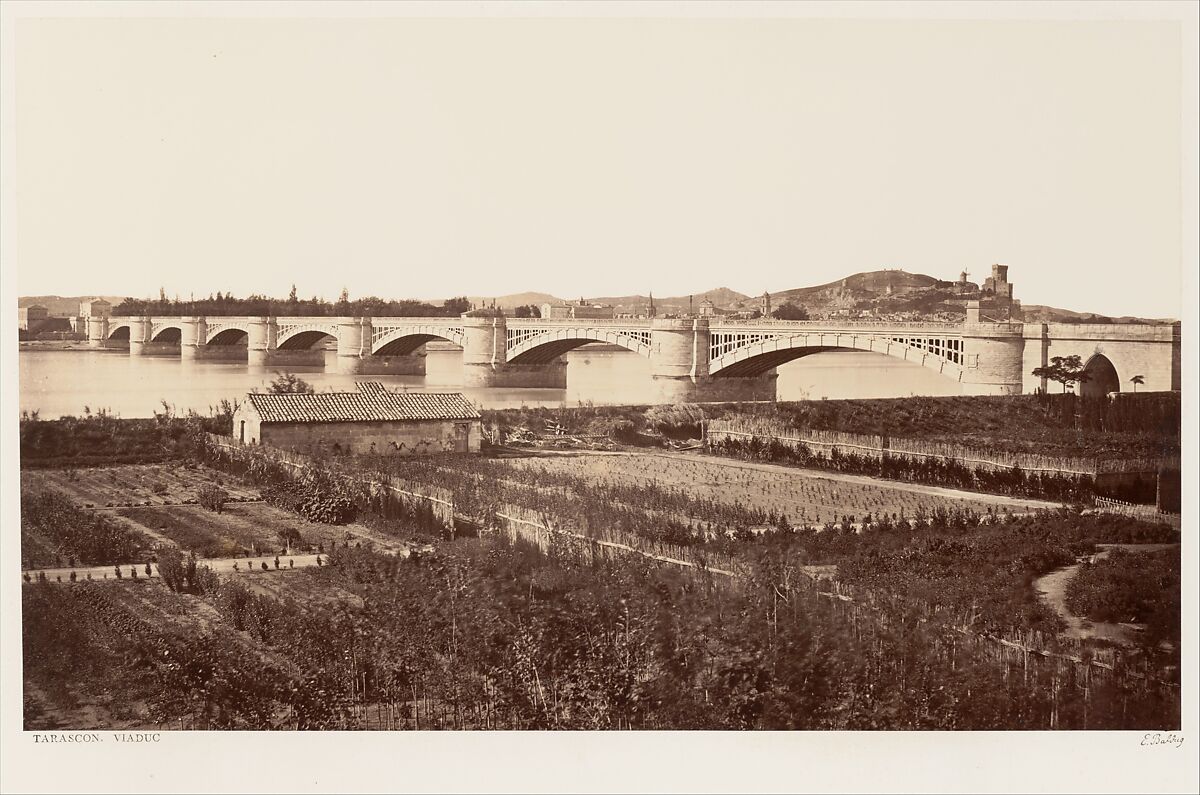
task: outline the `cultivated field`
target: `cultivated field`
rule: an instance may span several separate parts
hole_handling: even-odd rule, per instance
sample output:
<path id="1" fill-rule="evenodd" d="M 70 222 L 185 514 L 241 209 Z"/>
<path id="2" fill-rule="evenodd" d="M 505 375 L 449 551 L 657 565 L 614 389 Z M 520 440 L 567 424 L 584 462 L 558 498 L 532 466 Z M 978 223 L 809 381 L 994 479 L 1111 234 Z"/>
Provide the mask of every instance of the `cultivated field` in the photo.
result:
<path id="1" fill-rule="evenodd" d="M 892 484 L 863 477 L 821 473 L 772 465 L 747 464 L 693 455 L 635 454 L 607 455 L 553 455 L 507 459 L 509 466 L 548 473 L 563 473 L 589 480 L 633 484 L 683 492 L 689 497 L 709 499 L 786 515 L 793 524 L 815 524 L 838 520 L 843 516 L 861 517 L 869 513 L 877 517 L 884 513 L 911 516 L 937 509 L 968 508 L 982 514 L 989 512 L 1020 512 L 1047 507 L 1046 503 L 980 494 L 972 494 L 909 484 Z"/>
<path id="2" fill-rule="evenodd" d="M 255 500 L 259 497 L 255 488 L 243 485 L 229 475 L 205 468 L 180 464 L 146 464 L 74 469 L 25 470 L 21 473 L 24 485 L 46 485 L 68 494 L 87 507 L 114 507 L 140 505 L 168 505 L 196 503 L 198 490 L 207 485 L 220 485 L 234 500 Z"/>
<path id="3" fill-rule="evenodd" d="M 22 470 L 23 488 L 56 490 L 129 528 L 150 537 L 158 544 L 174 546 L 207 559 L 274 552 L 284 549 L 288 537 L 294 550 L 328 550 L 334 545 L 361 543 L 387 553 L 407 549 L 403 542 L 361 524 L 332 525 L 310 522 L 298 515 L 258 501 L 257 488 L 243 484 L 230 475 L 206 468 L 149 464 L 73 470 Z M 196 504 L 195 491 L 207 484 L 219 485 L 233 498 L 219 514 Z"/>

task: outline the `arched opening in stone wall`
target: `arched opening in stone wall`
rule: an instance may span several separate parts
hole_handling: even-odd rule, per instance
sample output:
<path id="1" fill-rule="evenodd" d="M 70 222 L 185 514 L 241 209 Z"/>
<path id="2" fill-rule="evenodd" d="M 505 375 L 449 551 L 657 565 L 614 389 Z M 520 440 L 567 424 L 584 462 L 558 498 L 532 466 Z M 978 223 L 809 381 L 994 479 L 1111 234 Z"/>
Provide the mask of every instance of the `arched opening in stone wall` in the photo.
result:
<path id="1" fill-rule="evenodd" d="M 154 342 L 181 343 L 181 329 L 177 327 L 168 327 L 160 331 L 153 339 Z"/>
<path id="2" fill-rule="evenodd" d="M 1085 365 L 1084 372 L 1089 378 L 1080 385 L 1080 394 L 1085 397 L 1103 397 L 1111 392 L 1119 392 L 1121 388 L 1119 377 L 1115 368 L 1110 360 L 1102 354 L 1095 354 Z"/>

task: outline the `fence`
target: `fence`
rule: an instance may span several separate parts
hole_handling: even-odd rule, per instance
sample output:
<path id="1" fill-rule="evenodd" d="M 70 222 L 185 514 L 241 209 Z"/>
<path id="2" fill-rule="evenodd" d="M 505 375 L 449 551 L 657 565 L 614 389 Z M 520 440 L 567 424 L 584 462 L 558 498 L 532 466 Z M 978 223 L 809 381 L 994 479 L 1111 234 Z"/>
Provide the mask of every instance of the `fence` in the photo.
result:
<path id="1" fill-rule="evenodd" d="M 1115 499 L 1100 497 L 1096 497 L 1094 502 L 1097 509 L 1103 512 L 1120 514 L 1149 521 L 1154 521 L 1173 526 L 1177 529 L 1181 529 L 1181 515 L 1161 511 L 1152 506 L 1131 503 Z"/>
<path id="2" fill-rule="evenodd" d="M 446 490 L 424 484 L 418 484 L 390 476 L 383 479 L 357 476 L 331 468 L 331 473 L 348 483 L 366 490 L 367 495 L 374 498 L 387 494 L 402 501 L 412 501 L 430 509 L 437 520 L 447 527 L 453 527 L 455 512 L 453 494 Z M 316 462 L 307 456 L 271 447 L 241 444 L 228 437 L 206 433 L 206 443 L 233 459 L 249 465 L 256 461 L 269 461 L 299 470 L 316 466 Z"/>
<path id="3" fill-rule="evenodd" d="M 1156 476 L 1162 468 L 1179 468 L 1179 456 L 1156 459 L 1110 459 L 1054 457 L 1031 454 L 1016 454 L 991 451 L 986 453 L 977 448 L 911 439 L 897 439 L 885 435 L 859 434 L 820 430 L 802 430 L 775 423 L 740 420 L 712 420 L 705 427 L 705 444 L 709 446 L 725 439 L 758 439 L 775 442 L 794 448 L 803 447 L 828 454 L 835 450 L 850 452 L 863 457 L 882 459 L 888 456 L 902 456 L 912 458 L 930 458 L 993 471 L 1019 469 L 1028 473 L 1047 473 L 1077 477 L 1120 474 Z"/>
<path id="4" fill-rule="evenodd" d="M 745 576 L 746 567 L 728 555 L 650 540 L 633 534 L 613 530 L 597 531 L 587 534 L 574 530 L 556 527 L 547 515 L 512 504 L 503 504 L 496 513 L 496 528 L 511 540 L 519 538 L 532 543 L 545 553 L 550 553 L 556 543 L 565 540 L 588 562 L 598 558 L 611 558 L 617 555 L 632 554 L 671 565 L 706 571 L 726 577 Z"/>

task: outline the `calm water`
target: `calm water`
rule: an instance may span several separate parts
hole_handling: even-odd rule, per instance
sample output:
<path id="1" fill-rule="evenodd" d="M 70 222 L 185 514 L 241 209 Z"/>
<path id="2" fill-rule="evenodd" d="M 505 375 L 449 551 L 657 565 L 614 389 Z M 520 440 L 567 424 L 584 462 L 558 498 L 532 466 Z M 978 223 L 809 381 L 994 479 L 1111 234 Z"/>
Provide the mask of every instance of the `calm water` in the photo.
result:
<path id="1" fill-rule="evenodd" d="M 23 351 L 19 353 L 20 410 L 37 411 L 46 419 L 104 409 L 123 417 L 148 417 L 166 402 L 182 413 L 191 408 L 203 414 L 223 399 L 233 399 L 274 379 L 276 368 L 251 368 L 243 363 L 193 362 L 185 365 L 176 357 L 131 357 L 121 351 Z M 914 394 L 958 395 L 958 385 L 928 369 L 877 354 L 858 352 L 825 352 L 779 367 L 778 396 L 781 400 L 836 398 L 898 397 Z M 568 353 L 567 389 L 463 389 L 476 404 L 489 408 L 574 405 L 590 401 L 596 404 L 633 404 L 650 402 L 649 361 L 631 352 L 581 349 Z M 461 388 L 461 353 L 456 351 L 429 351 L 425 377 L 368 376 L 397 388 L 445 390 Z M 342 375 L 315 367 L 288 367 L 320 390 L 334 388 L 353 389 L 353 382 L 365 376 Z M 333 352 L 327 352 L 327 364 L 333 369 Z"/>

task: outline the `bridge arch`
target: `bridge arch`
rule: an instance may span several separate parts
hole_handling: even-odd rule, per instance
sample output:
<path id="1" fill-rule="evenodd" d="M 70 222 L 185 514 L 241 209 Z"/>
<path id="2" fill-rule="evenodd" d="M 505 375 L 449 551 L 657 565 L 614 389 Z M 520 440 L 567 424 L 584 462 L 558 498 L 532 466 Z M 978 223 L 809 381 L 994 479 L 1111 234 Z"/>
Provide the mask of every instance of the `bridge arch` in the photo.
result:
<path id="1" fill-rule="evenodd" d="M 151 340 L 155 342 L 180 343 L 182 339 L 182 323 L 177 321 L 165 321 L 160 323 L 152 323 L 151 328 Z"/>
<path id="2" fill-rule="evenodd" d="M 240 325 L 209 327 L 206 344 L 211 345 L 238 345 L 248 340 L 249 330 Z"/>
<path id="3" fill-rule="evenodd" d="M 790 361 L 821 352 L 841 349 L 872 352 L 919 364 L 955 381 L 961 381 L 963 370 L 961 340 L 939 340 L 940 345 L 925 340 L 901 341 L 883 336 L 828 333 L 806 333 L 760 339 L 730 350 L 710 360 L 709 374 L 714 377 L 755 377 Z"/>
<path id="4" fill-rule="evenodd" d="M 152 342 L 176 343 L 180 343 L 182 339 L 182 330 L 180 326 L 176 325 L 171 325 L 153 332 Z"/>
<path id="5" fill-rule="evenodd" d="M 590 343 L 606 343 L 616 345 L 649 358 L 651 351 L 651 336 L 649 330 L 643 331 L 589 327 L 563 327 L 546 330 L 540 329 L 508 329 L 507 362 L 513 364 L 546 364 L 558 358 L 569 351 Z"/>
<path id="6" fill-rule="evenodd" d="M 276 348 L 284 350 L 308 350 L 313 348 L 323 340 L 329 338 L 336 340 L 338 336 L 336 323 L 304 323 L 295 325 L 279 324 L 277 333 Z"/>
<path id="7" fill-rule="evenodd" d="M 1114 364 L 1108 357 L 1098 352 L 1088 359 L 1084 367 L 1084 372 L 1089 378 L 1080 384 L 1080 395 L 1086 397 L 1105 397 L 1108 393 L 1121 391 L 1121 381 Z"/>
<path id="8" fill-rule="evenodd" d="M 374 329 L 371 350 L 372 355 L 385 356 L 402 356 L 411 354 L 419 347 L 433 340 L 444 340 L 464 348 L 466 341 L 465 330 L 461 327 L 418 324 L 401 327 Z"/>
<path id="9" fill-rule="evenodd" d="M 330 339 L 337 340 L 336 335 L 322 330 L 311 329 L 311 330 L 298 331 L 284 338 L 277 341 L 277 348 L 281 350 L 311 350 L 324 340 Z"/>
<path id="10" fill-rule="evenodd" d="M 127 322 L 110 326 L 108 330 L 108 335 L 107 339 L 111 340 L 126 341 L 130 340 L 130 324 Z"/>

